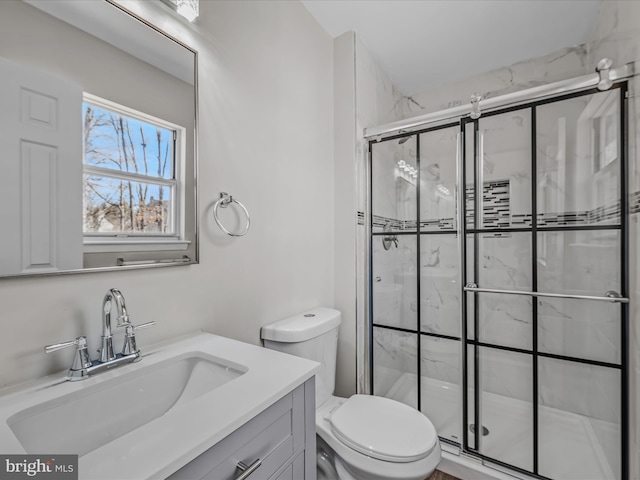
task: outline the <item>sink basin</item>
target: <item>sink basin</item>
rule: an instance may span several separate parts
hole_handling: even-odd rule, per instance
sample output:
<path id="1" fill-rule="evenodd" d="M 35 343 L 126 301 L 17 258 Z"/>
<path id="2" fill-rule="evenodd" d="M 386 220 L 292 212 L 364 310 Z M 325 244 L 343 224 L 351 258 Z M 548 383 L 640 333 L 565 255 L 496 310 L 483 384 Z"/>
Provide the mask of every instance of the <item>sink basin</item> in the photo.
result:
<path id="1" fill-rule="evenodd" d="M 7 419 L 8 426 L 27 453 L 55 452 L 84 455 L 162 416 L 168 412 L 177 409 L 245 374 L 248 368 L 221 360 L 200 352 L 193 352 L 128 372 L 111 379 L 89 386 L 71 394 L 65 395 L 20 411 Z"/>
<path id="2" fill-rule="evenodd" d="M 60 372 L 28 383 L 7 388 L 0 392 L 0 451 L 4 454 L 39 454 L 66 453 L 79 455 L 78 470 L 83 480 L 163 480 L 206 451 L 314 375 L 320 367 L 316 362 L 204 332 L 198 332 L 146 348 L 141 361 L 118 367 L 76 382 L 63 381 L 66 372 Z"/>

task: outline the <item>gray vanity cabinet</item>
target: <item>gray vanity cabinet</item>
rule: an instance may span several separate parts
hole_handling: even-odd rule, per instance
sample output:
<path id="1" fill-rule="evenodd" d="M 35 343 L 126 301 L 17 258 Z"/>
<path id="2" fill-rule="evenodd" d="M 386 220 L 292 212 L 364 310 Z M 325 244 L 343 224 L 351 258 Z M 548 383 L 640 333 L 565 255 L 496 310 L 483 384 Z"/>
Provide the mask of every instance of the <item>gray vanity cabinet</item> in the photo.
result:
<path id="1" fill-rule="evenodd" d="M 316 480 L 315 411 L 315 392 L 314 377 L 307 381 L 280 399 L 169 477 L 172 480 L 232 480 L 242 478 L 248 480 Z M 261 464 L 251 473 L 238 467 L 241 462 L 243 468 L 251 468 L 257 461 Z"/>

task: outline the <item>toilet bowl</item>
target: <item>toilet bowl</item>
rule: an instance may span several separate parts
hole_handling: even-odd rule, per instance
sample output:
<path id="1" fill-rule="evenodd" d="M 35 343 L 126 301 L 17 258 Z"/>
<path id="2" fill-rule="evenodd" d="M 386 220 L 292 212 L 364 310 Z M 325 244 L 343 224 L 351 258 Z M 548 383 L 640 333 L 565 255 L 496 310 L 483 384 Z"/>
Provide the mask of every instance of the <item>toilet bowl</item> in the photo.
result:
<path id="1" fill-rule="evenodd" d="M 441 455 L 439 441 L 434 427 L 426 417 L 414 409 L 399 402 L 381 397 L 362 395 L 354 395 L 348 399 L 333 396 L 316 409 L 316 424 L 319 455 L 326 455 L 333 465 L 340 480 L 382 480 L 386 479 L 423 480 L 435 470 Z M 325 445 L 331 450 L 322 450 Z M 317 479 L 321 480 L 324 476 L 319 475 Z M 325 478 L 333 480 L 328 474 Z"/>
<path id="2" fill-rule="evenodd" d="M 317 308 L 263 327 L 261 334 L 266 347 L 321 362 L 321 368 L 316 378 L 316 417 L 318 480 L 423 480 L 434 471 L 441 458 L 440 444 L 435 428 L 428 418 L 413 408 L 391 399 L 368 395 L 355 395 L 349 398 L 334 397 L 337 333 L 340 322 L 340 312 L 327 308 Z"/>

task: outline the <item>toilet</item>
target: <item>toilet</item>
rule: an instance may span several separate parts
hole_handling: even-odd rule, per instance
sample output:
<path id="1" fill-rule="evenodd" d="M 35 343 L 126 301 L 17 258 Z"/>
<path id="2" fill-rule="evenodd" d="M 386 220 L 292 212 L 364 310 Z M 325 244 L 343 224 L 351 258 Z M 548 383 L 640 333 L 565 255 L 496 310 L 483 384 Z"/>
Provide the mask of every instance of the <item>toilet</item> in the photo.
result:
<path id="1" fill-rule="evenodd" d="M 262 327 L 261 334 L 265 347 L 319 362 L 322 366 L 316 377 L 316 417 L 318 480 L 424 480 L 434 471 L 441 458 L 440 443 L 434 426 L 428 418 L 413 408 L 394 400 L 382 397 L 359 394 L 344 398 L 334 396 L 338 328 L 341 322 L 341 313 L 335 309 L 320 307 Z"/>

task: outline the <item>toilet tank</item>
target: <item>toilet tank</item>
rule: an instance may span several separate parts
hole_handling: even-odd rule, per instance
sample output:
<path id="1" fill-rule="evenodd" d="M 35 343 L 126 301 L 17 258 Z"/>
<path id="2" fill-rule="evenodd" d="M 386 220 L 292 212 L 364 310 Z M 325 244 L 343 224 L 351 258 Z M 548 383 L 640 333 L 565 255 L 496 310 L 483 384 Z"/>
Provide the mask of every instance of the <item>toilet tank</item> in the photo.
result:
<path id="1" fill-rule="evenodd" d="M 317 361 L 322 365 L 320 371 L 316 376 L 316 406 L 322 405 L 334 392 L 335 382 L 338 329 L 341 322 L 341 313 L 333 308 L 319 307 L 276 322 L 262 327 L 261 334 L 265 347 L 293 355 Z"/>

